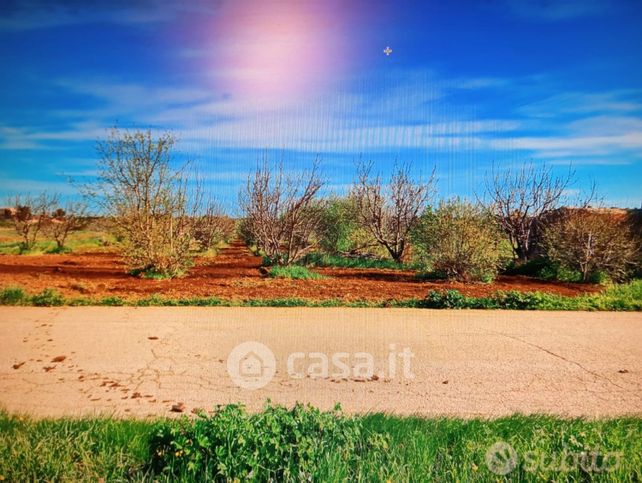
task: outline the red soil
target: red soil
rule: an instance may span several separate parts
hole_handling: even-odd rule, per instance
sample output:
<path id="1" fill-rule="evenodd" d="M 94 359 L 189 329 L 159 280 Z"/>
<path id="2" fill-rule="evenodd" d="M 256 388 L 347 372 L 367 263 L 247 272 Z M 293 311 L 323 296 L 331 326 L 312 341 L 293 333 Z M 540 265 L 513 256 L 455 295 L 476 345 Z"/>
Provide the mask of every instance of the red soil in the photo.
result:
<path id="1" fill-rule="evenodd" d="M 382 301 L 425 297 L 429 290 L 456 289 L 467 295 L 484 296 L 499 290 L 540 291 L 570 296 L 599 290 L 598 286 L 541 281 L 519 276 L 501 276 L 493 284 L 470 284 L 442 281 L 418 281 L 410 271 L 371 269 L 348 269 L 320 268 L 315 270 L 329 278 L 319 280 L 302 280 L 272 279 L 260 273 L 261 258 L 253 256 L 242 243 L 237 241 L 214 258 L 198 258 L 195 266 L 184 278 L 169 280 L 152 280 L 136 278 L 125 273 L 125 267 L 116 253 L 83 253 L 67 255 L 44 255 L 34 256 L 0 255 L 0 287 L 20 286 L 34 293 L 50 287 L 70 297 L 86 296 L 90 297 L 119 296 L 125 298 L 139 298 L 153 294 L 176 298 L 203 297 L 215 297 L 240 300 L 295 297 L 315 300 L 330 299 Z"/>

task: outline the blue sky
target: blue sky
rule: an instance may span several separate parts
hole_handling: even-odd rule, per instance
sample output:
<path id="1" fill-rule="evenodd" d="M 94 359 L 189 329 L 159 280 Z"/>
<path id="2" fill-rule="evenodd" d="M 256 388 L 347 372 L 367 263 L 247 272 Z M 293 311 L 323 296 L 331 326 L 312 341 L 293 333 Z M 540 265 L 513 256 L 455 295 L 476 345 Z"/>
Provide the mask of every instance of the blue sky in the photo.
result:
<path id="1" fill-rule="evenodd" d="M 46 190 L 74 197 L 68 177 L 84 183 L 96 175 L 96 139 L 105 138 L 110 127 L 170 130 L 178 136 L 176 162 L 190 158 L 217 198 L 234 213 L 239 188 L 264 151 L 291 170 L 303 169 L 320 156 L 329 191 L 344 192 L 353 179 L 356 159 L 371 159 L 384 174 L 397 162 L 412 162 L 417 175 L 436 169 L 440 196 L 472 196 L 483 188 L 483 177 L 493 164 L 501 169 L 532 161 L 565 172 L 571 162 L 579 179 L 569 195 L 596 181 L 607 205 L 639 207 L 642 202 L 642 10 L 641 2 L 576 0 L 393 1 L 361 0 L 294 1 L 259 0 L 170 2 L 158 1 L 86 1 L 4 0 L 0 5 L 0 172 L 0 200 L 13 194 Z M 393 50 L 389 57 L 382 52 L 387 45 Z"/>

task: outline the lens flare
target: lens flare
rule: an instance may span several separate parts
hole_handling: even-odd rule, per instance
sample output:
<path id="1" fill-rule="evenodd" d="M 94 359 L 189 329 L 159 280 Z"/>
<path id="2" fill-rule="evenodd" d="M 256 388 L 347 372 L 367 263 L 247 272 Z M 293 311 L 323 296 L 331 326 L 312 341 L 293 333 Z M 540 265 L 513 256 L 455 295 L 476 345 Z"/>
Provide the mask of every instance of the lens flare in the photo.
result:
<path id="1" fill-rule="evenodd" d="M 304 96 L 323 88 L 337 79 L 345 72 L 350 56 L 350 51 L 339 4 L 331 1 L 326 2 L 274 1 L 232 2 L 224 4 L 215 29 L 217 52 L 213 61 L 217 82 L 229 93 L 260 98 L 290 98 Z"/>

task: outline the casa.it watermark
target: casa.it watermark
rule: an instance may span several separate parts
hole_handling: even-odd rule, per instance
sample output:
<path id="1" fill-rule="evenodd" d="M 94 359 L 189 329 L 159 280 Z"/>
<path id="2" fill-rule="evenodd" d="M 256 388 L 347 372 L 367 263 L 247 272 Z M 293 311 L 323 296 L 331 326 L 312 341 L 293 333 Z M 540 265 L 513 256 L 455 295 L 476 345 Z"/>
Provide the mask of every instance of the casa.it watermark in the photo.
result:
<path id="1" fill-rule="evenodd" d="M 602 452 L 597 450 L 589 451 L 574 451 L 567 448 L 557 453 L 553 453 L 540 450 L 529 450 L 520 455 L 516 451 L 511 445 L 503 441 L 499 441 L 491 446 L 486 453 L 485 460 L 488 469 L 493 473 L 500 476 L 508 475 L 519 466 L 525 471 L 532 473 L 542 471 L 566 473 L 576 470 L 581 470 L 587 473 L 606 473 L 614 471 L 619 468 L 622 455 L 620 452 Z"/>
<path id="2" fill-rule="evenodd" d="M 368 352 L 293 352 L 288 355 L 285 366 L 288 377 L 295 379 L 309 378 L 364 381 L 391 380 L 400 377 L 404 379 L 415 379 L 412 370 L 412 360 L 416 355 L 407 347 L 397 349 L 396 344 L 389 344 L 387 356 L 378 365 L 373 354 Z M 249 340 L 234 347 L 227 358 L 227 371 L 233 382 L 240 388 L 251 390 L 259 389 L 267 385 L 276 374 L 277 364 L 274 354 L 266 344 Z"/>

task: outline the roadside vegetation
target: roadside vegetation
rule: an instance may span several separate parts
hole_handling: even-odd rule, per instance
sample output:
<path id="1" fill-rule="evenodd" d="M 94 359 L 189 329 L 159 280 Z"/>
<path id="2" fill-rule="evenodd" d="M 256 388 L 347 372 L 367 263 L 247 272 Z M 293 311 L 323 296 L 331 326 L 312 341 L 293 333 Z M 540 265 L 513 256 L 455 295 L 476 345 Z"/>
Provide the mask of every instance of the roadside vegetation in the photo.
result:
<path id="1" fill-rule="evenodd" d="M 493 420 L 444 418 L 395 417 L 386 415 L 346 416 L 338 407 L 328 413 L 301 404 L 289 409 L 269 404 L 261 413 L 249 414 L 239 405 L 219 407 L 211 413 L 183 419 L 127 420 L 103 418 L 35 420 L 0 412 L 0 479 L 8 481 L 420 481 L 493 481 L 504 478 L 488 469 L 487 454 L 496 443 L 503 442 L 512 447 L 517 457 L 515 466 L 506 476 L 512 480 L 527 481 L 585 480 L 611 482 L 639 480 L 642 476 L 642 421 L 638 418 L 619 418 L 599 420 L 567 419 L 544 416 L 512 416 Z"/>
<path id="2" fill-rule="evenodd" d="M 271 307 L 348 307 L 401 308 L 462 309 L 558 310 L 581 311 L 642 311 L 642 279 L 625 284 L 614 284 L 606 288 L 601 293 L 580 295 L 572 297 L 538 292 L 501 291 L 485 297 L 473 297 L 465 295 L 456 290 L 438 291 L 430 291 L 424 299 L 388 300 L 384 301 L 329 299 L 317 300 L 294 298 L 243 299 L 237 300 L 214 297 L 172 298 L 156 294 L 144 298 L 130 299 L 114 296 L 99 298 L 81 297 L 69 298 L 52 289 L 47 289 L 35 294 L 29 294 L 21 287 L 9 287 L 0 291 L 0 305 L 21 306 L 202 306 Z M 284 277 L 296 279 L 318 279 L 322 276 L 301 267 L 274 267 L 271 276 L 276 277 L 285 270 Z"/>

